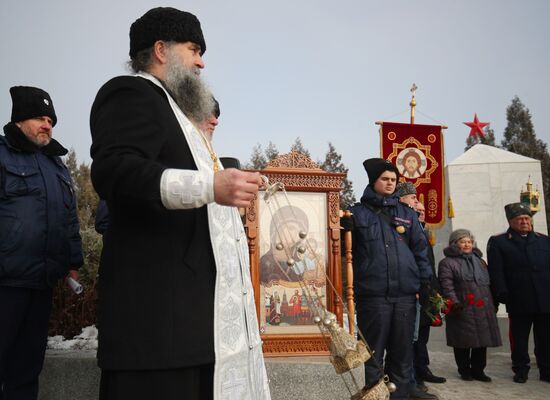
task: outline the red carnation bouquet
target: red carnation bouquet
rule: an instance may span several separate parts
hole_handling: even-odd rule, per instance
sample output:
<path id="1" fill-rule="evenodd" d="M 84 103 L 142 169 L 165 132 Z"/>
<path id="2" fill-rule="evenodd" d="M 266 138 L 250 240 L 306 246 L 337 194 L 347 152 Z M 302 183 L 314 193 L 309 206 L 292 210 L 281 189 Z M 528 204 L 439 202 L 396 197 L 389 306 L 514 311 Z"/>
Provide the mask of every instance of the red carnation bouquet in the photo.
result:
<path id="1" fill-rule="evenodd" d="M 440 293 L 436 293 L 429 298 L 429 304 L 425 311 L 431 320 L 431 326 L 440 326 L 444 323 L 445 316 L 453 312 L 459 312 L 470 306 L 481 308 L 485 306 L 485 300 L 481 298 L 476 299 L 474 294 L 470 293 L 467 294 L 465 302 L 461 303 L 455 303 L 452 299 L 443 297 Z"/>
<path id="2" fill-rule="evenodd" d="M 436 293 L 429 298 L 429 307 L 425 311 L 431 320 L 431 326 L 442 326 L 445 316 L 450 313 L 454 306 L 454 302 L 449 298 L 444 298 L 440 293 Z"/>

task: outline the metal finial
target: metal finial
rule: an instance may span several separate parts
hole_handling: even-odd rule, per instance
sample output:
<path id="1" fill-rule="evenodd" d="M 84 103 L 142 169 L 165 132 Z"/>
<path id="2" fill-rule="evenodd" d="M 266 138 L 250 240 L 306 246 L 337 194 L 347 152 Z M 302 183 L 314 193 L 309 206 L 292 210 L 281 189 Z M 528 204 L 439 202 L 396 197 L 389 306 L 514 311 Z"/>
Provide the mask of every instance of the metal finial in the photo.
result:
<path id="1" fill-rule="evenodd" d="M 414 82 L 410 90 L 412 94 L 413 99 L 415 97 L 415 93 L 418 88 Z"/>
<path id="2" fill-rule="evenodd" d="M 540 210 L 540 205 L 539 201 L 540 197 L 540 193 L 537 189 L 533 191 L 533 183 L 530 176 L 529 174 L 525 189 L 524 191 L 522 186 L 520 194 L 520 202 L 530 207 L 531 212 L 534 214 Z"/>
<path id="3" fill-rule="evenodd" d="M 411 110 L 410 119 L 410 123 L 413 124 L 414 124 L 415 112 L 415 108 L 416 104 L 415 95 L 416 91 L 418 88 L 416 84 L 414 82 L 410 90 L 412 94 L 412 97 L 410 103 Z"/>

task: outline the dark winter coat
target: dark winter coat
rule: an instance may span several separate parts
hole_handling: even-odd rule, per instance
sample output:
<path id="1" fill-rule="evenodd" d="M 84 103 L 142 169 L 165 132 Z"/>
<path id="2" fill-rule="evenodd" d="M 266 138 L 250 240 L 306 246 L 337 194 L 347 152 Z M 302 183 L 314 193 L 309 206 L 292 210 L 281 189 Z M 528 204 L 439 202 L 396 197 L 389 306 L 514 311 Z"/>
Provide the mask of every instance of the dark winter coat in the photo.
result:
<path id="1" fill-rule="evenodd" d="M 428 256 L 429 263 L 431 267 L 432 274 L 431 285 L 431 291 L 430 295 L 433 296 L 440 293 L 440 288 L 439 281 L 436 274 L 435 267 L 435 258 L 432 246 L 429 243 L 427 233 L 424 229 L 424 233 L 428 242 L 427 252 Z M 420 320 L 420 326 L 431 326 L 432 320 L 430 316 L 426 311 L 428 311 L 432 314 L 434 314 L 433 306 L 431 306 L 428 295 L 426 297 L 420 300 L 421 305 Z"/>
<path id="2" fill-rule="evenodd" d="M 68 153 L 57 141 L 53 140 L 46 146 L 39 148 L 27 139 L 21 130 L 11 122 L 4 127 L 5 136 L 0 136 L 0 286 L 8 286 L 40 289 L 54 286 L 59 279 L 67 275 L 69 268 L 77 269 L 83 264 L 83 260 L 76 207 L 76 202 L 69 173 L 59 156 Z"/>
<path id="3" fill-rule="evenodd" d="M 109 224 L 109 214 L 106 202 L 104 200 L 100 200 L 97 207 L 96 212 L 96 216 L 94 226 L 97 233 L 104 235 L 108 228 Z"/>
<path id="4" fill-rule="evenodd" d="M 524 238 L 511 228 L 505 233 L 491 237 L 488 242 L 487 249 L 492 292 L 497 302 L 506 304 L 507 312 L 511 314 L 536 313 L 550 313 L 550 237 L 539 233 L 531 232 Z"/>
<path id="5" fill-rule="evenodd" d="M 457 246 L 453 245 L 443 250 L 445 258 L 439 262 L 438 277 L 440 282 L 442 294 L 445 298 L 452 300 L 455 305 L 452 312 L 446 316 L 446 329 L 447 345 L 452 347 L 463 348 L 497 347 L 502 345 L 500 333 L 496 316 L 496 312 L 490 289 L 490 281 L 486 263 L 481 258 L 481 252 L 476 248 L 470 256 L 478 260 L 469 264 L 468 256 L 463 254 Z M 468 295 L 474 295 L 472 300 L 476 303 L 481 300 L 484 305 L 468 304 Z"/>
<path id="6" fill-rule="evenodd" d="M 206 206 L 197 209 L 181 210 L 168 210 L 161 204 L 160 181 L 163 171 L 168 168 L 197 169 L 184 135 L 163 91 L 153 83 L 143 78 L 126 76 L 112 79 L 99 90 L 91 110 L 92 156 L 92 178 L 94 186 L 101 198 L 106 200 L 109 213 L 109 226 L 105 235 L 99 275 L 99 307 L 98 316 L 99 340 L 98 359 L 100 367 L 106 369 L 169 369 L 210 363 L 214 362 L 213 316 L 214 310 L 215 263 L 210 241 Z"/>
<path id="7" fill-rule="evenodd" d="M 394 298 L 413 296 L 420 291 L 421 280 L 428 281 L 432 274 L 427 255 L 428 242 L 416 215 L 412 208 L 399 202 L 399 198 L 395 195 L 383 197 L 375 192 L 369 184 L 364 192 L 361 202 L 351 207 L 354 225 L 353 232 L 353 251 L 354 285 L 355 293 L 358 299 L 372 296 Z M 403 227 L 403 233 L 398 232 L 397 227 Z"/>

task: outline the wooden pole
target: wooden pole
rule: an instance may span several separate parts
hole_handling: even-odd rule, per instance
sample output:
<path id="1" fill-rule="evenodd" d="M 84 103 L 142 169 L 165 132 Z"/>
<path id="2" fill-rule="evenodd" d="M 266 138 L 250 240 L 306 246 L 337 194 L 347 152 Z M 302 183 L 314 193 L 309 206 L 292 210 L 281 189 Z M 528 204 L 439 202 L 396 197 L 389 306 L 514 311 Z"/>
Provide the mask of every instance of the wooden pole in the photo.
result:
<path id="1" fill-rule="evenodd" d="M 345 250 L 347 287 L 346 285 L 348 315 L 349 331 L 351 335 L 355 335 L 355 311 L 354 298 L 353 279 L 352 246 L 352 231 L 345 231 L 344 236 Z M 344 213 L 344 218 L 351 218 L 352 214 L 348 209 Z"/>

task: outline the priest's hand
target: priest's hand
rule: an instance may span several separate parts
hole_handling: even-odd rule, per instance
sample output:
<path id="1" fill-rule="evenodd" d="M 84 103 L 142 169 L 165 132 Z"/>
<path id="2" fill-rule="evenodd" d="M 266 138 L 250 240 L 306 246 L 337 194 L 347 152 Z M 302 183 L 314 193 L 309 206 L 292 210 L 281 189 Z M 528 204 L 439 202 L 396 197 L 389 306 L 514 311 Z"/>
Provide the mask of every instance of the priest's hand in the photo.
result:
<path id="1" fill-rule="evenodd" d="M 262 181 L 258 172 L 247 172 L 232 168 L 215 172 L 214 179 L 214 198 L 216 203 L 227 206 L 247 207 L 258 191 L 260 186 L 262 185 Z"/>

